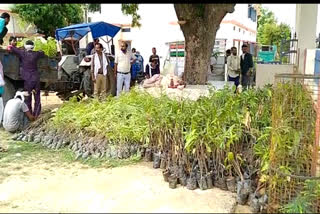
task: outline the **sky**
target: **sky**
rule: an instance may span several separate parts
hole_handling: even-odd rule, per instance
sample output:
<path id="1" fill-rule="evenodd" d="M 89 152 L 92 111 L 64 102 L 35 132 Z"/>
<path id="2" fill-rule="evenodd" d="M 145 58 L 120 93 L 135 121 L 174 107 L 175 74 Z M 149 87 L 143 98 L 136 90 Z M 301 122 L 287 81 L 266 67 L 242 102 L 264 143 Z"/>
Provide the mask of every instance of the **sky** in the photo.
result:
<path id="1" fill-rule="evenodd" d="M 279 23 L 282 22 L 288 24 L 294 31 L 295 26 L 296 4 L 262 4 L 262 6 L 267 8 L 272 11 L 273 11 Z M 317 35 L 319 34 L 320 30 L 320 17 L 319 12 L 320 14 L 320 8 L 318 3 L 318 8 L 317 27 Z"/>

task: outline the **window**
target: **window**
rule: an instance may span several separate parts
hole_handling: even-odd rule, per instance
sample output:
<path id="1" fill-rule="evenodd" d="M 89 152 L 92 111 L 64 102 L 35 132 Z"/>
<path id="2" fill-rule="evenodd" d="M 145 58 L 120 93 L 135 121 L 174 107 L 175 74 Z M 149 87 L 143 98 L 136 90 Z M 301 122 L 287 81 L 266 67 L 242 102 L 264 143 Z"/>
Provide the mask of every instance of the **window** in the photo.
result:
<path id="1" fill-rule="evenodd" d="M 236 27 L 234 25 L 233 28 L 234 32 L 236 29 Z"/>
<path id="2" fill-rule="evenodd" d="M 241 32 L 241 29 L 239 27 L 239 32 Z"/>
<path id="3" fill-rule="evenodd" d="M 131 32 L 131 28 L 123 28 L 122 27 L 121 32 Z"/>
<path id="4" fill-rule="evenodd" d="M 253 6 L 250 4 L 248 4 L 248 18 L 252 20 L 254 22 L 256 22 L 257 13 Z"/>

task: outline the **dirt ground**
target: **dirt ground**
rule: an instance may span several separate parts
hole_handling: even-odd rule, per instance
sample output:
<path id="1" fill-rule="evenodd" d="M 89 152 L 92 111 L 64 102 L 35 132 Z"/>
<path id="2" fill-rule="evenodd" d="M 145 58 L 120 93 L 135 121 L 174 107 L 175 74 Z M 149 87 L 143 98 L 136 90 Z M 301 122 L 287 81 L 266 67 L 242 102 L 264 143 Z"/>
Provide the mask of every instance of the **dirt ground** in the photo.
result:
<path id="1" fill-rule="evenodd" d="M 168 183 L 164 182 L 160 169 L 153 169 L 150 162 L 140 162 L 133 164 L 118 164 L 118 167 L 93 167 L 75 160 L 69 151 L 51 151 L 45 148 L 25 142 L 15 142 L 10 140 L 10 135 L 0 128 L 0 146 L 6 148 L 8 152 L 0 152 L 0 212 L 118 212 L 171 212 L 232 213 L 230 212 L 246 213 L 250 212 L 247 206 L 236 206 L 236 194 L 216 188 L 204 191 L 199 189 L 192 191 L 180 186 L 176 189 L 170 189 Z M 42 103 L 44 108 L 58 107 L 61 103 L 53 94 L 48 97 L 43 97 Z"/>

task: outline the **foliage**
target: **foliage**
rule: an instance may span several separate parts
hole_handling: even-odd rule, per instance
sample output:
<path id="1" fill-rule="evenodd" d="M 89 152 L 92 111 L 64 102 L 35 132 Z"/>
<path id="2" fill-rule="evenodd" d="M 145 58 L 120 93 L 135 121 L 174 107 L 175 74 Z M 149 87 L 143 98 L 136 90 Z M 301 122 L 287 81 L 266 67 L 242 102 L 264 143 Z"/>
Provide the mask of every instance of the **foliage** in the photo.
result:
<path id="1" fill-rule="evenodd" d="M 268 10 L 268 9 L 262 7 L 260 8 L 261 14 L 258 18 L 258 30 L 257 39 L 259 44 L 266 45 L 276 45 L 278 54 L 280 54 L 281 41 L 284 40 L 289 40 L 291 32 L 290 27 L 289 25 L 282 23 L 278 24 L 273 12 Z M 282 48 L 284 48 L 284 50 L 288 50 L 290 46 L 287 46 Z"/>
<path id="2" fill-rule="evenodd" d="M 99 11 L 101 14 L 101 4 L 88 4 L 88 11 L 91 12 L 95 12 Z"/>
<path id="3" fill-rule="evenodd" d="M 239 95 L 235 94 L 233 89 L 226 88 L 215 92 L 213 90 L 208 97 L 202 97 L 196 101 L 184 100 L 173 100 L 165 95 L 156 98 L 147 93 L 143 93 L 135 90 L 116 99 L 108 98 L 102 102 L 95 99 L 77 102 L 75 98 L 63 104 L 48 126 L 69 133 L 85 133 L 90 136 L 103 136 L 114 144 L 129 143 L 145 144 L 165 149 L 169 148 L 167 144 L 175 146 L 200 159 L 204 153 L 211 154 L 219 153 L 217 157 L 220 163 L 226 163 L 218 168 L 222 171 L 226 166 L 231 174 L 241 174 L 241 164 L 248 164 L 249 159 L 241 154 L 242 147 L 249 145 L 254 146 L 254 141 L 248 142 L 247 131 L 255 138 L 265 137 L 257 142 L 257 154 L 254 158 L 264 157 L 263 164 L 268 161 L 266 148 L 268 144 L 268 131 L 265 127 L 270 125 L 271 90 L 267 88 L 262 90 L 249 90 Z M 231 152 L 234 159 L 226 160 L 227 156 L 231 157 Z M 230 164 L 235 167 L 230 169 Z M 248 117 L 252 118 L 249 122 Z"/>
<path id="4" fill-rule="evenodd" d="M 296 198 L 295 198 L 289 203 L 285 205 L 280 210 L 284 213 L 311 213 L 313 212 L 311 207 L 313 203 L 316 203 L 316 200 L 320 198 L 320 181 L 316 180 L 306 180 L 304 184 L 304 186 L 303 191 L 300 192 Z"/>
<path id="5" fill-rule="evenodd" d="M 312 155 L 314 149 L 316 113 L 313 107 L 314 102 L 307 86 L 300 83 L 298 81 L 289 83 L 284 81 L 290 79 L 282 79 L 283 82 L 278 82 L 274 87 L 274 91 L 272 105 L 272 120 L 273 126 L 271 136 L 269 160 L 270 167 L 269 194 L 274 196 L 269 201 L 271 208 L 285 205 L 286 202 L 296 196 L 296 193 L 300 191 L 302 184 L 301 180 L 288 175 L 306 176 L 311 177 Z M 304 204 L 304 208 L 299 205 L 301 201 L 305 200 L 305 196 L 297 198 L 291 205 L 286 208 L 291 209 L 298 209 L 305 210 L 308 204 Z"/>
<path id="6" fill-rule="evenodd" d="M 16 46 L 22 48 L 27 40 L 32 40 L 34 43 L 35 44 L 34 51 L 43 51 L 47 56 L 51 57 L 55 57 L 57 54 L 57 50 L 56 41 L 54 38 L 50 37 L 46 40 L 42 38 L 35 38 L 29 39 L 31 38 L 26 38 L 21 41 L 18 41 Z"/>
<path id="7" fill-rule="evenodd" d="M 260 14 L 258 17 L 257 26 L 258 29 L 257 40 L 260 44 L 261 42 L 261 37 L 263 29 L 266 24 L 276 24 L 277 22 L 277 21 L 273 12 L 268 10 L 267 8 L 260 7 L 259 6 Z"/>
<path id="8" fill-rule="evenodd" d="M 141 21 L 141 16 L 138 14 L 139 6 L 138 4 L 122 4 L 121 7 L 121 11 L 126 15 L 131 15 L 132 17 L 132 26 L 135 27 L 135 26 L 139 27 L 141 26 L 140 19 Z"/>
<path id="9" fill-rule="evenodd" d="M 39 33 L 43 34 L 47 37 L 50 36 L 54 37 L 56 29 L 72 24 L 78 23 L 83 21 L 83 12 L 82 8 L 80 4 L 15 4 L 12 9 L 12 11 L 18 14 L 23 20 L 27 22 L 32 23 L 37 27 Z"/>

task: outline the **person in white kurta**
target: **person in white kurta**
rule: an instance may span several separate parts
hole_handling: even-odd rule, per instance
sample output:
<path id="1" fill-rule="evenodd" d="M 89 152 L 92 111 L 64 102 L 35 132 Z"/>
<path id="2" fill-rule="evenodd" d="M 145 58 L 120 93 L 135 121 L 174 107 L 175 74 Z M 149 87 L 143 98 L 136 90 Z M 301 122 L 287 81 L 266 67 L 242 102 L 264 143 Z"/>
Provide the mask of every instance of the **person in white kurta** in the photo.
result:
<path id="1" fill-rule="evenodd" d="M 238 55 L 237 57 L 237 49 L 236 47 L 232 47 L 231 50 L 232 54 L 227 58 L 227 65 L 228 81 L 233 81 L 236 87 L 239 85 L 240 75 L 240 59 Z"/>

